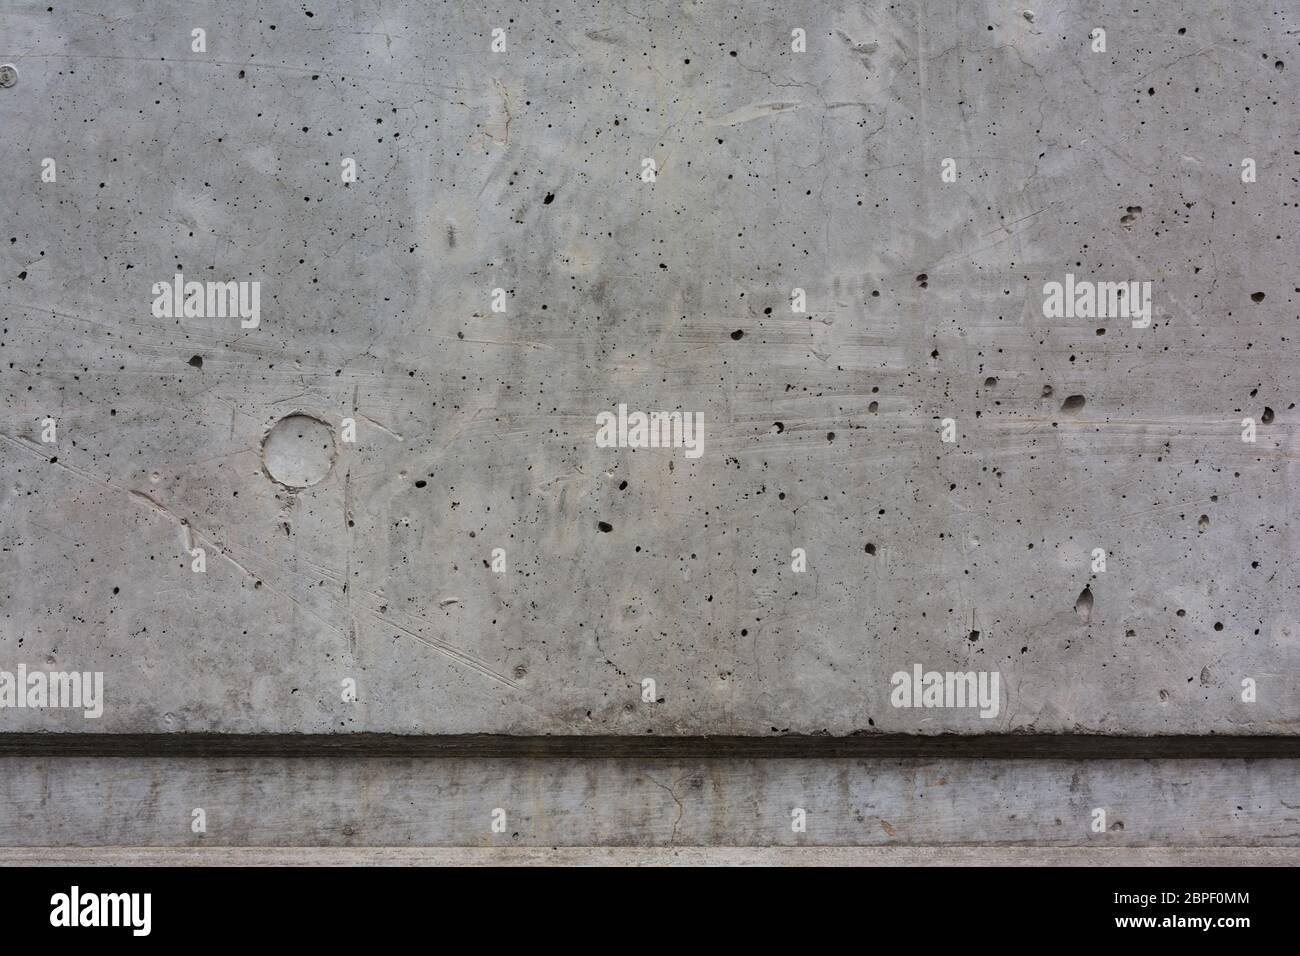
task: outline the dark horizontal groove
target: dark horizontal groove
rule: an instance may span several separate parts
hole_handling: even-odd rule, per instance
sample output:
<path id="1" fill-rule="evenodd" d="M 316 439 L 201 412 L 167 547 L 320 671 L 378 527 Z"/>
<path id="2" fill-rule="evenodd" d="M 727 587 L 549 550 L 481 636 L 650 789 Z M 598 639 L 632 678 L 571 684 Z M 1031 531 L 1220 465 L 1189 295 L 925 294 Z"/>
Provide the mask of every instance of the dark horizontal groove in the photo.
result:
<path id="1" fill-rule="evenodd" d="M 363 733 L 327 735 L 264 734 L 96 734 L 0 733 L 0 757 L 343 758 L 577 758 L 700 759 L 849 758 L 1040 759 L 1088 760 L 1101 759 L 1195 759 L 1300 758 L 1300 736 L 1229 736 L 969 735 L 901 735 L 736 737 L 732 736 L 667 737 L 458 735 L 450 736 L 413 736 Z"/>

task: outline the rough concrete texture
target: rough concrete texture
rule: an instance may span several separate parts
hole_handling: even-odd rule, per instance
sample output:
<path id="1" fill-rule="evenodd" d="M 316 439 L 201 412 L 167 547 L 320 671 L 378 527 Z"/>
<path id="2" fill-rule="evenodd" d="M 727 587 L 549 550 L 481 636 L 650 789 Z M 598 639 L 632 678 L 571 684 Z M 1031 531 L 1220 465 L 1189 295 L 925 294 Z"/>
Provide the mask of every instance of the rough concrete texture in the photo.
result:
<path id="1" fill-rule="evenodd" d="M 1082 866 L 1300 866 L 1300 851 L 1292 848 L 1229 847 L 1209 848 L 1051 848 L 1029 847 L 994 848 L 960 847 L 648 847 L 403 847 L 325 848 L 281 847 L 150 847 L 0 848 L 0 866 L 167 866 L 190 865 L 256 866 L 514 866 L 537 865 L 630 866 L 694 865 L 795 866 Z"/>
<path id="2" fill-rule="evenodd" d="M 1 758 L 0 768 L 0 846 L 385 846 L 578 847 L 601 846 L 992 846 L 1090 847 L 1300 847 L 1293 761 L 1072 761 L 542 760 L 137 759 L 133 760 Z"/>
<path id="3" fill-rule="evenodd" d="M 1300 715 L 1296 541 L 1297 88 L 1300 10 L 1274 2 L 919 2 L 423 3 L 412 0 L 59 3 L 9 0 L 0 11 L 0 61 L 17 67 L 16 83 L 0 90 L 0 319 L 0 666 L 104 672 L 103 718 L 72 710 L 0 709 L 5 730 L 631 734 L 939 732 L 1294 733 Z M 891 707 L 891 673 L 923 668 L 1001 673 L 1000 713 Z M 703 415 L 704 448 L 598 448 L 596 415 L 619 406 Z M 185 280 L 260 282 L 259 325 L 224 316 L 155 317 L 153 284 Z M 1044 283 L 1151 282 L 1152 319 L 1045 317 Z"/>

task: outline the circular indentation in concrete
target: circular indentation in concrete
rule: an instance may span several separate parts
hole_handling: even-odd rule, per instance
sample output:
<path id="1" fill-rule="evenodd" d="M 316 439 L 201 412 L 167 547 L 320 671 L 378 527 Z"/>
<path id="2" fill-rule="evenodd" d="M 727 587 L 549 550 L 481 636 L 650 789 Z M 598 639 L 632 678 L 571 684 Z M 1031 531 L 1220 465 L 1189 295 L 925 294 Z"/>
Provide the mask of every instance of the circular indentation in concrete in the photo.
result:
<path id="1" fill-rule="evenodd" d="M 2 64 L 0 67 L 0 88 L 10 88 L 16 85 L 18 81 L 18 72 L 16 67 L 11 64 Z"/>
<path id="2" fill-rule="evenodd" d="M 303 414 L 293 414 L 278 421 L 270 430 L 263 441 L 262 450 L 264 468 L 271 478 L 290 488 L 304 488 L 319 483 L 327 476 L 335 457 L 334 440 L 331 427 L 317 419 Z"/>

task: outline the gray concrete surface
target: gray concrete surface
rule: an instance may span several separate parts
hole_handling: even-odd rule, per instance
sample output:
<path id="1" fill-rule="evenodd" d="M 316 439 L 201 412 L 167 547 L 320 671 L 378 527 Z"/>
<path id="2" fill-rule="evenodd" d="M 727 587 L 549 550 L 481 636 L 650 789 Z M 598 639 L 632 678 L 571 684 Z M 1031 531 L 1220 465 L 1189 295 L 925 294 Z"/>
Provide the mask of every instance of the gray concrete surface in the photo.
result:
<path id="1" fill-rule="evenodd" d="M 0 667 L 103 672 L 105 710 L 0 709 L 0 730 L 634 734 L 940 732 L 1295 733 L 1300 712 L 1295 525 L 1297 9 L 1289 3 L 1032 3 L 688 3 L 100 2 L 91 6 L 11 0 L 0 9 L 0 61 L 16 66 L 17 83 L 0 91 L 0 514 Z M 923 668 L 1001 674 L 1000 713 L 891 707 L 891 674 Z M 703 415 L 704 450 L 597 447 L 596 416 L 620 405 Z M 1095 281 L 1151 282 L 1153 319 L 1044 317 L 1043 286 L 1069 274 Z M 259 319 L 154 316 L 153 283 L 186 280 L 260 282 Z M 707 820 L 684 817 L 682 838 L 707 838 Z M 1247 783 L 1261 794 L 1280 782 L 1261 766 Z M 806 290 L 807 314 L 790 312 L 793 288 Z M 807 52 L 791 52 L 792 29 L 806 30 Z"/>
<path id="2" fill-rule="evenodd" d="M 879 847 L 1201 848 L 1244 847 L 1262 850 L 1250 862 L 1266 862 L 1266 847 L 1300 848 L 1300 788 L 1293 761 L 1056 761 L 570 760 L 377 759 L 369 760 L 2 758 L 0 762 L 0 847 L 480 847 L 484 848 Z"/>
<path id="3" fill-rule="evenodd" d="M 754 848 L 686 847 L 658 848 L 594 847 L 533 848 L 525 847 L 371 848 L 115 847 L 13 849 L 0 847 L 0 865 L 7 866 L 359 866 L 662 866 L 685 865 L 734 866 L 1124 866 L 1300 866 L 1300 849 L 1231 847 L 1215 848 L 1138 848 L 1102 849 L 1080 848 L 904 847 L 768 847 Z"/>

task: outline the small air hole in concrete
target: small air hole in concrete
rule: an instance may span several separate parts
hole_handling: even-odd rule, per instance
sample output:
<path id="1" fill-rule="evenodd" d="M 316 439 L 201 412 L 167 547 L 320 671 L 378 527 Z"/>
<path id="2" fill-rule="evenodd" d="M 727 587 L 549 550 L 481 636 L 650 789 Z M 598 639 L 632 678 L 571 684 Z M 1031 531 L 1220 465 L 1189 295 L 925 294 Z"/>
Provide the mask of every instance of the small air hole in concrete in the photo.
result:
<path id="1" fill-rule="evenodd" d="M 1077 598 L 1075 606 L 1075 610 L 1082 622 L 1086 624 L 1090 621 L 1094 600 L 1090 587 L 1086 586 Z"/>

